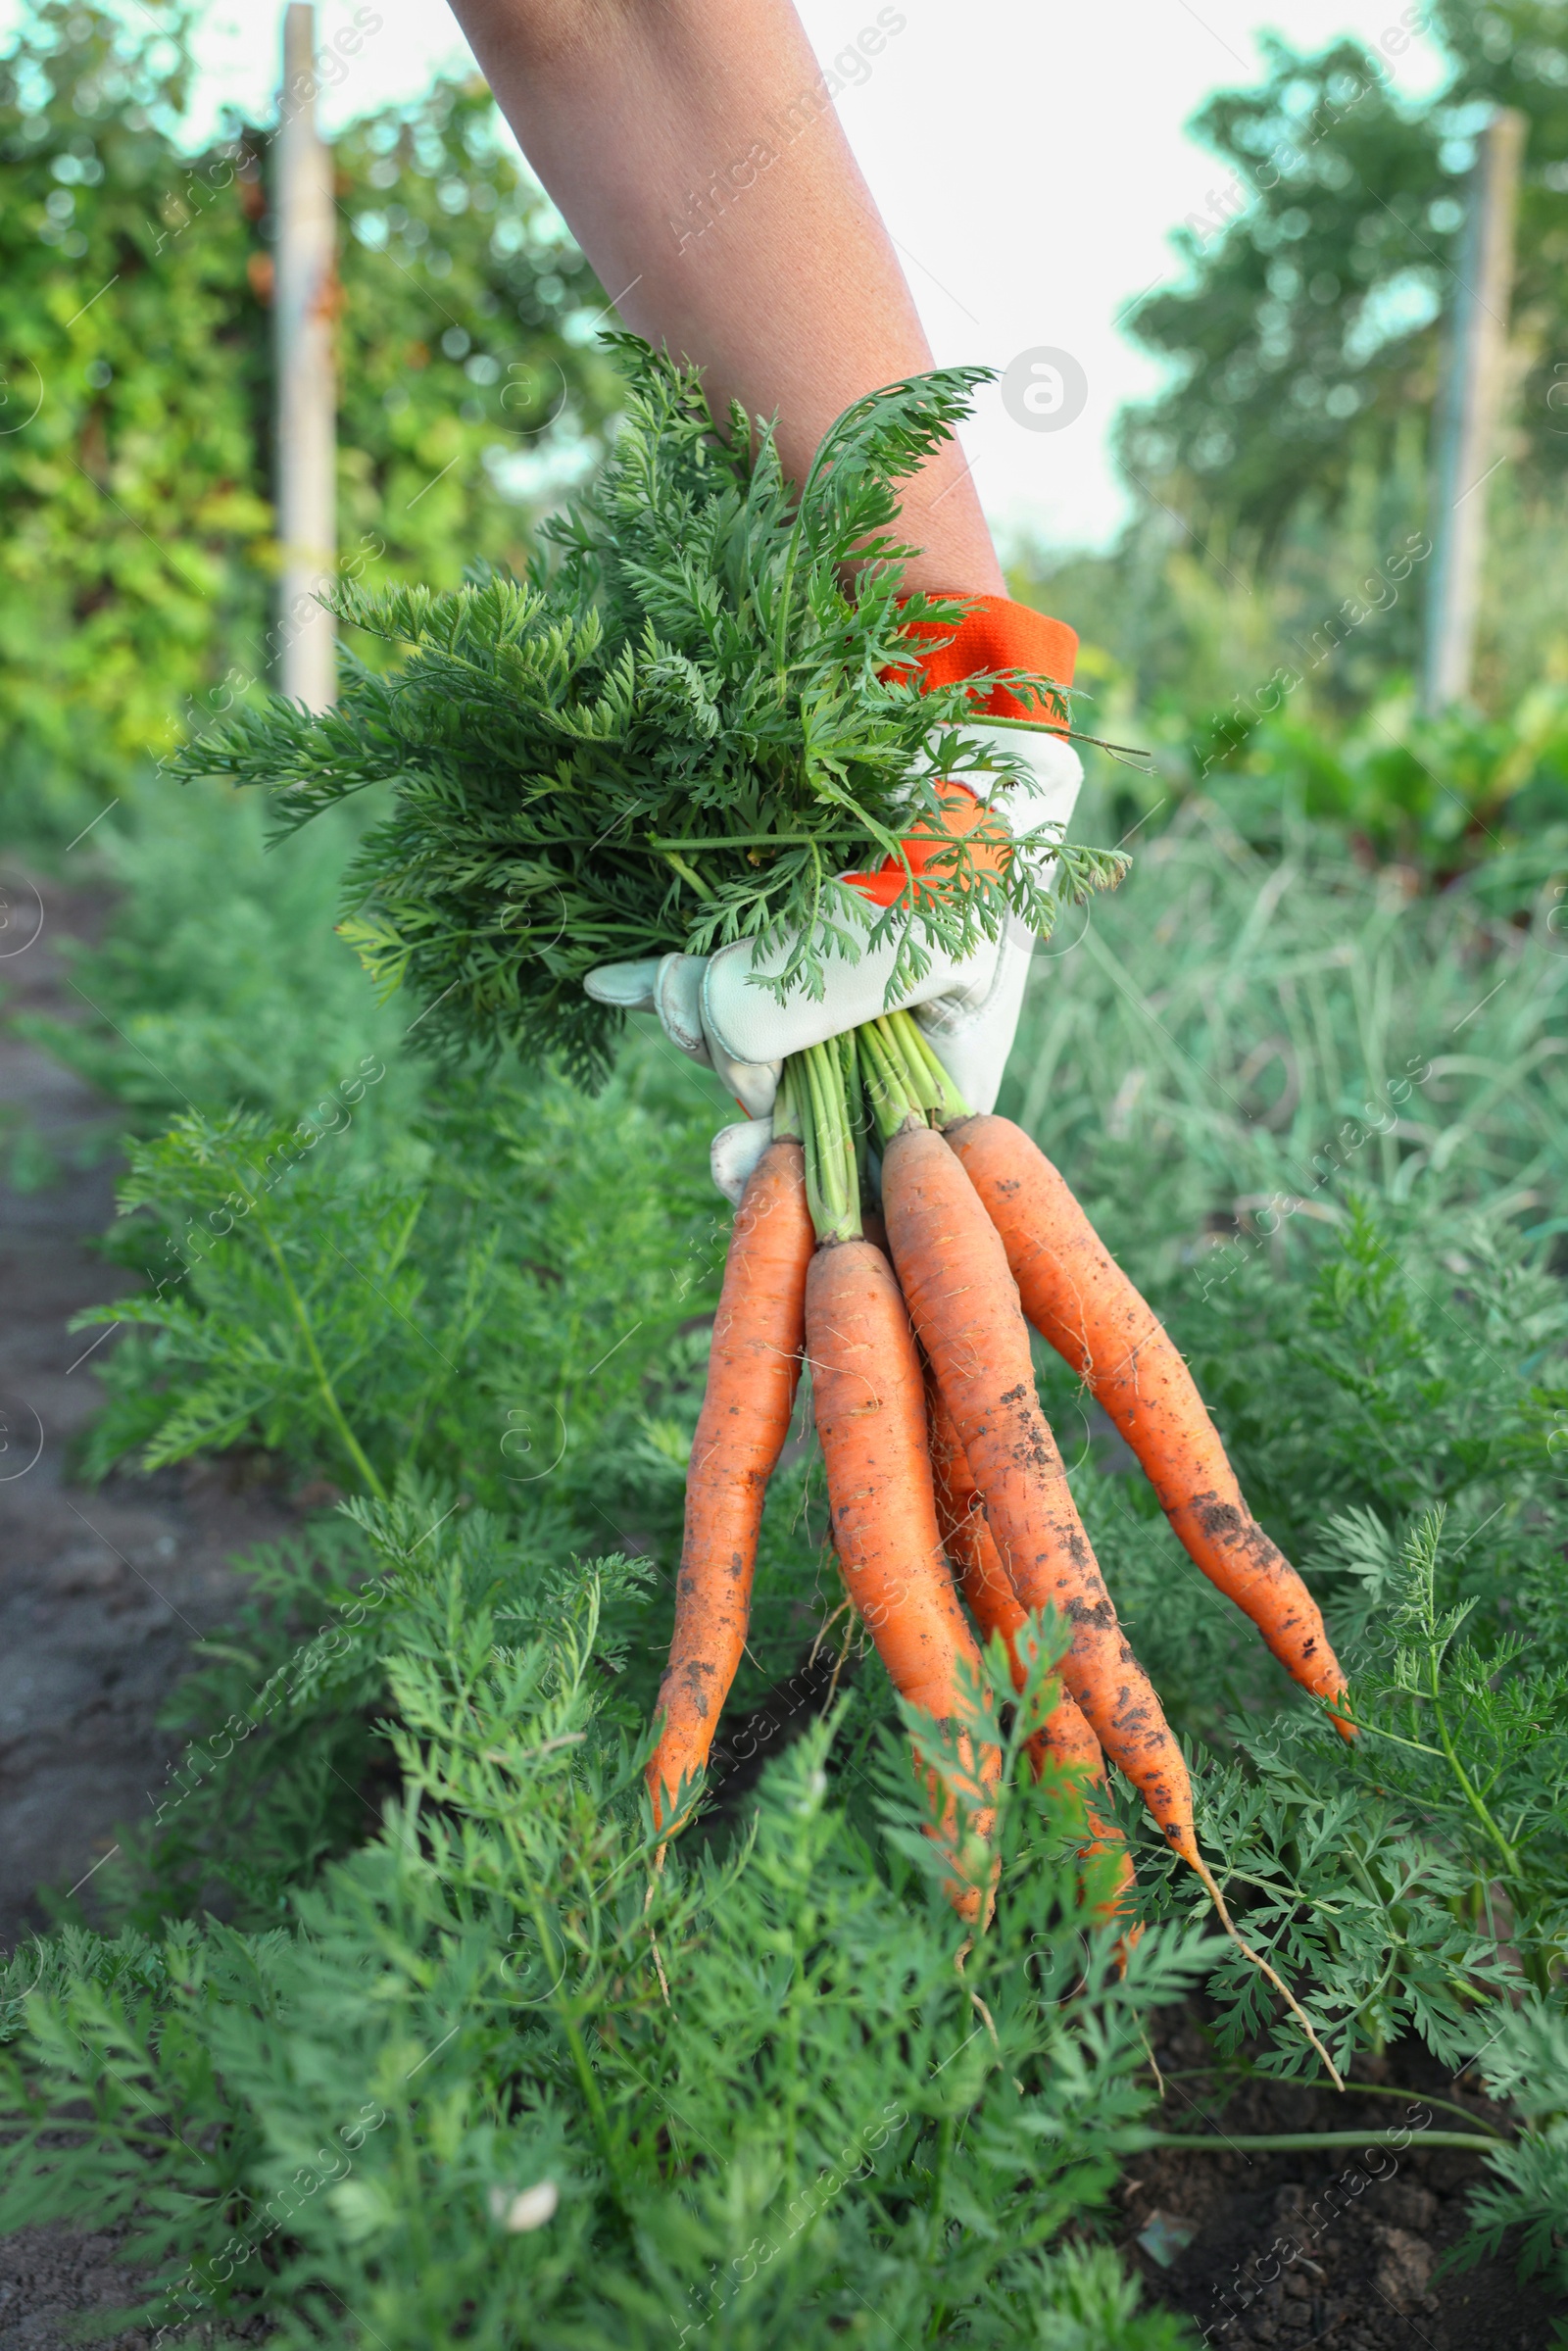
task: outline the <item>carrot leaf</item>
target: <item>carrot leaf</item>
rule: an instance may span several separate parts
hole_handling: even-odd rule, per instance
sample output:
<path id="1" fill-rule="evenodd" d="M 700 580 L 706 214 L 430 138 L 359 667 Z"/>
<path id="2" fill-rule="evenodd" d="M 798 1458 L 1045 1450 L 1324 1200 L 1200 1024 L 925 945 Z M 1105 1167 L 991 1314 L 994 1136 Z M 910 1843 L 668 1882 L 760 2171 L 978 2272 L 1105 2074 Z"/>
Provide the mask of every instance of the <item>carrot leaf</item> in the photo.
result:
<path id="1" fill-rule="evenodd" d="M 347 875 L 344 931 L 383 989 L 410 992 L 421 1045 L 448 1053 L 557 1055 L 585 1083 L 604 1077 L 624 1014 L 586 999 L 581 980 L 597 964 L 754 941 L 773 994 L 821 998 L 831 965 L 892 943 L 889 1002 L 922 977 L 935 951 L 963 955 L 1012 917 L 1049 932 L 1059 901 L 1113 885 L 1126 861 L 1114 854 L 1056 844 L 1050 887 L 1021 856 L 999 875 L 982 861 L 983 832 L 936 850 L 901 904 L 880 908 L 840 877 L 899 855 L 906 835 L 942 815 L 935 778 L 967 778 L 988 802 L 1025 772 L 1017 756 L 962 732 L 986 678 L 920 693 L 909 671 L 920 626 L 959 620 L 964 601 L 901 592 L 907 547 L 897 534 L 902 483 L 949 437 L 989 369 L 944 368 L 867 394 L 830 428 L 798 497 L 781 472 L 772 424 L 732 410 L 725 426 L 713 418 L 698 372 L 620 333 L 606 338 L 629 384 L 623 424 L 596 479 L 567 511 L 545 523 L 525 580 L 479 568 L 452 592 L 339 582 L 327 601 L 367 658 L 344 646 L 339 703 L 318 715 L 277 699 L 186 745 L 173 772 L 268 789 L 280 832 L 290 832 L 341 800 L 371 791 L 379 812 Z M 1058 725 L 1068 705 L 1055 681 L 1006 673 Z"/>

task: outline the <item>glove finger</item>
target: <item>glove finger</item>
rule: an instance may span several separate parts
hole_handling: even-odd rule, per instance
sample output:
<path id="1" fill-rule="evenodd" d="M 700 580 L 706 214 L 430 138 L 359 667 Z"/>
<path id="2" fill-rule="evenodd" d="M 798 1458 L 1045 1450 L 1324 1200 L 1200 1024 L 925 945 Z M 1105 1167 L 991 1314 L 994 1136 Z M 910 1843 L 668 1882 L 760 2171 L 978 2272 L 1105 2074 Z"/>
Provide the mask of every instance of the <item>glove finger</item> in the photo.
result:
<path id="1" fill-rule="evenodd" d="M 659 960 L 652 1004 L 667 1036 L 686 1055 L 705 1065 L 713 1065 L 704 1029 L 701 1008 L 701 985 L 707 958 L 679 954 L 669 954 Z"/>
<path id="2" fill-rule="evenodd" d="M 585 992 L 596 1003 L 629 1011 L 649 1011 L 655 1008 L 655 986 L 662 957 L 606 963 L 589 972 L 583 982 Z"/>
<path id="3" fill-rule="evenodd" d="M 953 984 L 941 994 L 909 1007 L 922 1027 L 949 1027 L 983 1009 L 990 1001 L 995 987 L 998 963 L 1006 951 L 1006 934 L 1000 941 L 987 942 L 955 972 Z"/>
<path id="4" fill-rule="evenodd" d="M 710 1147 L 710 1170 L 715 1187 L 737 1207 L 740 1203 L 746 1185 L 772 1138 L 772 1117 L 758 1117 L 723 1128 L 713 1137 Z"/>
<path id="5" fill-rule="evenodd" d="M 936 953 L 922 981 L 887 1002 L 887 988 L 898 952 L 898 942 L 891 939 L 854 962 L 829 962 L 823 999 L 815 1001 L 796 992 L 782 1004 L 752 975 L 781 968 L 787 950 L 780 949 L 768 957 L 756 957 L 752 942 L 740 942 L 710 958 L 702 986 L 702 1022 L 717 1063 L 720 1053 L 739 1062 L 775 1062 L 888 1011 L 922 1004 L 951 990 L 965 965 L 958 958 Z"/>
<path id="6" fill-rule="evenodd" d="M 760 1062 L 740 1061 L 732 1058 L 715 1045 L 710 1050 L 711 1065 L 726 1088 L 753 1119 L 771 1115 L 782 1072 L 782 1059 Z"/>
<path id="7" fill-rule="evenodd" d="M 1035 939 L 1021 924 L 1010 921 L 992 968 L 990 984 L 983 996 L 951 996 L 917 1008 L 914 1015 L 937 1056 L 972 1112 L 993 1111 L 1014 1038 L 1027 985 Z"/>

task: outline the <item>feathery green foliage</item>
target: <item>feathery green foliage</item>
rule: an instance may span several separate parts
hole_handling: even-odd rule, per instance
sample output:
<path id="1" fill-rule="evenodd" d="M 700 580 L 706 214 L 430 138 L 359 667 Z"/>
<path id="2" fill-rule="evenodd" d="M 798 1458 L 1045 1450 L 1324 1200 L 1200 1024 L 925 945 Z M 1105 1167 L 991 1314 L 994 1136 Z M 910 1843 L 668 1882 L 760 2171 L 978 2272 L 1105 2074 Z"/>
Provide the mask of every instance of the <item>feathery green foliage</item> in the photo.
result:
<path id="1" fill-rule="evenodd" d="M 466 1082 L 404 1128 L 386 1119 L 354 1156 L 347 1119 L 375 1104 L 326 1100 L 291 1127 L 244 1113 L 187 1113 L 155 1142 L 134 1145 L 111 1249 L 150 1286 L 82 1316 L 83 1327 L 119 1324 L 126 1334 L 103 1368 L 112 1402 L 87 1438 L 84 1464 L 96 1476 L 129 1452 L 150 1468 L 240 1443 L 257 1444 L 354 1488 L 374 1491 L 403 1463 L 463 1459 L 471 1489 L 498 1504 L 555 1464 L 553 1494 L 584 1476 L 607 1500 L 615 1491 L 592 1465 L 609 1420 L 633 1409 L 652 1364 L 715 1295 L 726 1242 L 699 1164 L 706 1099 L 672 1100 L 664 1069 L 639 1053 L 603 1102 L 586 1106 L 561 1083 L 527 1094 L 514 1081 Z M 640 1181 L 628 1188 L 618 1152 L 639 1153 Z"/>
<path id="2" fill-rule="evenodd" d="M 294 1935 L 176 1928 L 108 1943 L 73 1934 L 9 1969 L 0 2211 L 9 2224 L 72 2211 L 90 2175 L 101 2220 L 127 2219 L 151 2274 L 143 2317 L 169 2328 L 267 2312 L 288 2345 L 361 2338 L 400 2351 L 465 2344 L 660 2347 L 705 2334 L 738 2347 L 925 2339 L 956 2323 L 975 2346 L 1040 2340 L 1041 2305 L 1094 2350 L 1176 2351 L 1175 2324 L 1133 2316 L 1133 2296 L 1104 2256 L 1049 2250 L 1068 2218 L 1103 2196 L 1119 2155 L 1142 2143 L 1144 2018 L 1190 1980 L 1206 1946 L 1186 1930 L 1150 1935 L 1118 1977 L 1105 1932 L 1090 1933 L 1066 1817 L 1027 1768 L 1023 1740 L 1055 1688 L 1044 1642 L 1005 1742 L 998 1919 L 957 1969 L 931 1824 L 976 1790 L 950 1741 L 920 1725 L 938 1784 L 929 1795 L 891 1739 L 870 1773 L 883 1834 L 868 1843 L 845 1816 L 831 1723 L 821 1723 L 768 1781 L 754 1829 L 724 1863 L 670 1853 L 661 1868 L 617 1680 L 638 1572 L 612 1558 L 584 1570 L 530 1556 L 479 1512 L 451 1517 L 449 1496 L 409 1485 L 390 1507 L 356 1512 L 401 1620 L 391 1673 L 403 1791 L 376 1837 L 297 1902 Z M 1001 1652 L 963 1701 L 971 1734 L 1014 1696 Z"/>
<path id="3" fill-rule="evenodd" d="M 251 2291 L 306 2339 L 441 2341 L 453 2314 L 607 2345 L 653 2327 L 760 2345 L 783 2331 L 880 2338 L 845 2279 L 909 2337 L 1164 2345 L 1102 2257 L 997 2250 L 1056 2214 L 1093 2210 L 1095 2163 L 1017 2182 L 1001 2073 L 976 2107 L 926 2109 L 905 2094 L 927 2040 L 968 1994 L 951 1973 L 951 1938 L 886 1677 L 846 1621 L 808 1448 L 774 1484 L 735 1715 L 801 1668 L 812 1640 L 842 1662 L 833 1728 L 720 1805 L 667 1865 L 650 1912 L 674 2016 L 628 1923 L 617 1880 L 573 1880 L 570 1925 L 606 1973 L 575 1974 L 603 2096 L 640 2165 L 656 2132 L 662 2187 L 632 2170 L 631 2221 L 612 2202 L 564 2018 L 502 2007 L 521 1886 L 510 1838 L 626 1864 L 628 1914 L 648 1899 L 635 1765 L 665 1644 L 685 1461 L 723 1224 L 701 1195 L 700 1140 L 722 1113 L 716 1088 L 643 1037 L 589 1103 L 564 1081 L 474 1080 L 401 1061 L 391 1042 L 346 1134 L 314 1079 L 268 1191 L 267 1141 L 286 1107 L 258 1082 L 265 1053 L 218 1051 L 215 1010 L 258 1038 L 283 1033 L 298 994 L 296 933 L 320 921 L 318 894 L 283 889 L 270 903 L 242 808 L 225 888 L 243 900 L 255 937 L 231 971 L 220 907 L 198 928 L 183 907 L 205 886 L 198 862 L 170 862 L 158 915 L 177 955 L 114 954 L 88 974 L 127 1040 L 114 1050 L 190 1075 L 200 1108 L 138 1159 L 115 1252 L 172 1281 L 125 1345 L 104 1349 L 112 1393 L 103 1453 L 182 1432 L 191 1445 L 227 1381 L 265 1393 L 244 1441 L 271 1429 L 289 1471 L 357 1482 L 256 1212 L 193 1248 L 226 1157 L 248 1175 L 349 1424 L 393 1514 L 356 1508 L 258 1561 L 252 1604 L 202 1655 L 167 1715 L 183 1760 L 100 1875 L 123 1930 L 111 1945 L 72 1929 L 29 1948 L 16 1977 L 13 2109 L 24 2128 L 73 2125 L 50 2157 L 49 2209 L 95 2220 L 133 2201 L 164 2230 L 161 2277 L 200 2297 L 233 2264 L 237 2320 Z M 1550 1256 L 1562 1159 L 1560 1056 L 1553 1046 L 1567 968 L 1464 891 L 1434 907 L 1383 890 L 1318 843 L 1273 872 L 1211 817 L 1158 843 L 1131 887 L 1040 965 L 1013 1096 L 1189 1351 L 1250 1494 L 1306 1563 L 1368 1727 L 1354 1752 L 1324 1727 L 1180 1550 L 1141 1477 L 1123 1474 L 1054 1359 L 1040 1375 L 1076 1495 L 1139 1655 L 1191 1746 L 1200 1833 L 1246 1934 L 1270 1949 L 1337 2057 L 1415 2031 L 1452 2064 L 1485 2049 L 1522 1991 L 1549 2021 L 1559 2013 L 1566 1312 Z M 756 2019 L 799 2020 L 812 2099 L 839 2083 L 903 2108 L 924 2133 L 889 2168 L 893 2138 L 825 2174 L 843 2185 L 771 2232 L 781 2076 Z M 518 1652 L 572 1621 L 580 1584 L 563 1563 L 610 1545 L 643 1555 L 603 1575 L 591 1723 L 506 1681 Z M 1485 2229 L 1544 2246 L 1568 2216 L 1553 2115 L 1496 2151 L 1477 2213 Z M 964 1963 L 1018 2079 L 1007 1973 L 1017 1920 L 1054 1901 L 1048 1955 L 1079 1895 L 1053 1847 L 1009 1883 L 999 1940 Z M 1298 2074 L 1305 2045 L 1256 2006 L 1256 1980 L 1212 1946 L 1201 1965 L 1231 2031 L 1253 2025 L 1271 2071 Z M 1128 1805 L 1144 1901 L 1179 1935 L 1193 1897 Z M 993 2051 L 980 2014 L 956 2015 L 930 2084 L 971 2096 L 963 2069 Z M 538 2229 L 507 2229 L 490 2205 L 554 2181 L 561 2196 Z M 1086 2104 L 1107 2129 L 1137 2084 L 1085 2063 Z M 487 1312 L 458 1347 L 445 1340 L 472 1264 L 484 1262 Z M 411 1218 L 406 1252 L 387 1280 L 375 1218 Z M 1098 1979 L 1057 2020 L 1097 2033 Z M 317 1033 L 307 1002 L 294 1048 L 307 1078 Z M 732 1761 L 767 1751 L 766 1730 L 729 1739 Z M 1513 1866 L 1466 1794 L 1437 1717 Z"/>
<path id="4" fill-rule="evenodd" d="M 1495 2034 L 1478 2061 L 1491 2095 L 1510 2100 L 1530 2123 L 1530 2132 L 1518 2144 L 1500 2149 L 1490 2163 L 1495 2178 L 1475 2190 L 1470 2201 L 1475 2227 L 1462 2254 L 1471 2263 L 1495 2250 L 1510 2231 L 1519 2230 L 1520 2267 L 1526 2271 L 1548 2270 L 1560 2290 L 1568 2285 L 1568 2020 L 1560 2004 L 1536 1997 L 1500 2018 Z"/>
<path id="5" fill-rule="evenodd" d="M 1334 1548 L 1364 1577 L 1376 1577 L 1383 1605 L 1359 1633 L 1335 1626 L 1360 1730 L 1352 1745 L 1304 1708 L 1232 1724 L 1235 1757 L 1203 1775 L 1203 1830 L 1224 1861 L 1219 1873 L 1230 1899 L 1245 1904 L 1248 1934 L 1304 1994 L 1316 2027 L 1348 2071 L 1357 2046 L 1379 2049 L 1414 2030 L 1447 2068 L 1458 2068 L 1487 2037 L 1477 2020 L 1504 2006 L 1524 1976 L 1544 1997 L 1550 1993 L 1568 1932 L 1568 1671 L 1555 1644 L 1483 1627 L 1476 1598 L 1453 1600 L 1454 1571 L 1440 1549 L 1442 1511 L 1424 1512 L 1400 1545 L 1369 1512 L 1333 1522 Z M 1311 2058 L 1298 2033 L 1273 2023 L 1251 1969 L 1227 1952 L 1213 1982 L 1225 2004 L 1218 2042 L 1229 2051 L 1259 2031 L 1273 2035 L 1265 2067 L 1297 2075 Z M 1153 1915 L 1193 1908 L 1187 1886 L 1144 1838 L 1164 1882 Z M 1461 1641 L 1458 1631 L 1474 1615 L 1479 1638 Z"/>
<path id="6" fill-rule="evenodd" d="M 783 476 L 770 428 L 732 409 L 726 436 L 715 427 L 697 373 L 616 334 L 629 384 L 628 410 L 609 463 L 588 493 L 540 531 L 556 561 L 533 564 L 527 584 L 492 572 L 454 594 L 338 587 L 337 612 L 402 657 L 384 671 L 349 661 L 340 704 L 319 716 L 282 703 L 248 711 L 186 748 L 176 771 L 269 787 L 286 828 L 373 784 L 394 787 L 394 809 L 366 839 L 347 878 L 348 936 L 384 988 L 409 987 L 428 1046 L 561 1054 L 581 1078 L 602 1079 L 623 1016 L 585 998 L 581 979 L 596 963 L 753 941 L 766 987 L 821 997 L 828 961 L 896 939 L 890 996 L 924 972 L 932 947 L 962 954 L 1013 915 L 1048 933 L 1059 899 L 1109 886 L 1126 862 L 1112 852 L 1062 849 L 1051 890 L 1020 857 L 997 874 L 976 854 L 1006 832 L 1000 816 L 932 853 L 918 888 L 903 843 L 941 824 L 938 778 L 972 778 L 989 801 L 1022 766 L 962 732 L 975 683 L 921 693 L 906 673 L 918 623 L 958 620 L 962 603 L 901 593 L 898 486 L 949 435 L 985 369 L 951 368 L 868 395 L 837 420 L 797 496 Z M 904 906 L 878 909 L 839 875 L 900 857 L 910 883 Z M 1054 681 L 1000 670 L 1048 717 L 1065 710 Z"/>

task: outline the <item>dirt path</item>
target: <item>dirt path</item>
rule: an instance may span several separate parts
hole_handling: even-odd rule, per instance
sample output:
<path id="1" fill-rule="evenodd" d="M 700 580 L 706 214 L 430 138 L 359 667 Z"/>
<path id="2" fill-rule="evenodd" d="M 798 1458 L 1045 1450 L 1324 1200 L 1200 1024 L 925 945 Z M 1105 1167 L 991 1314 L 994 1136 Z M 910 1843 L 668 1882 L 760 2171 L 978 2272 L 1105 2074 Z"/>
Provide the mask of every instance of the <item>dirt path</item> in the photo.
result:
<path id="1" fill-rule="evenodd" d="M 154 1725 L 190 1642 L 229 1613 L 238 1582 L 227 1562 L 234 1551 L 281 1533 L 293 1522 L 270 1497 L 234 1494 L 220 1474 L 117 1476 L 95 1491 L 72 1479 L 70 1445 L 103 1400 L 93 1370 L 101 1334 L 68 1330 L 73 1313 L 127 1285 L 91 1248 L 114 1214 L 113 1112 L 100 1097 L 0 1021 L 0 1114 L 4 1114 L 7 1173 L 20 1158 L 24 1175 L 56 1161 L 55 1174 L 32 1190 L 0 1181 L 0 1552 L 7 1564 L 0 1590 L 0 1937 L 8 1948 L 48 1917 L 38 1889 L 79 1889 L 90 1916 L 91 1874 L 114 1848 L 118 1827 L 148 1812 L 175 1747 Z M 110 906 L 105 891 L 26 882 L 12 869 L 0 973 L 8 1017 L 24 1012 L 76 1019 L 85 1007 L 69 983 L 68 941 L 96 938 Z"/>
<path id="2" fill-rule="evenodd" d="M 71 1476 L 71 1445 L 103 1401 L 90 1349 L 97 1333 L 69 1331 L 71 1315 L 127 1286 L 91 1249 L 113 1216 L 115 1113 L 93 1091 L 8 1025 L 19 1012 L 77 1019 L 85 1008 L 69 984 L 68 942 L 97 938 L 112 903 L 104 889 L 66 887 L 0 867 L 0 1946 L 11 1952 L 50 1921 L 49 1895 L 69 1895 L 92 1918 L 95 1873 L 113 1853 L 121 1826 L 147 1817 L 178 1745 L 155 1725 L 192 1641 L 229 1615 L 240 1584 L 231 1556 L 298 1523 L 273 1495 L 236 1493 L 216 1470 L 144 1479 L 117 1475 L 94 1491 Z M 29 2229 L 0 2243 L 0 2351 L 65 2351 L 79 2316 L 127 2299 L 127 2274 L 112 2260 L 116 2236 Z M 137 2351 L 146 2338 L 138 2330 L 115 2339 L 120 2351 Z"/>

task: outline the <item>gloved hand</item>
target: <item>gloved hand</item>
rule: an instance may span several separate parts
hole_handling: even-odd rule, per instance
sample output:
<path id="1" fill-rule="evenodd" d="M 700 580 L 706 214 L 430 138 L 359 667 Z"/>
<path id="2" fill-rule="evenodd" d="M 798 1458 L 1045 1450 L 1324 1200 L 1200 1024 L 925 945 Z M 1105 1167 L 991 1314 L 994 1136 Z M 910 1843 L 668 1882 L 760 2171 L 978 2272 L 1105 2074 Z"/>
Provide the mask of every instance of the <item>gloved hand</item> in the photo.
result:
<path id="1" fill-rule="evenodd" d="M 976 1111 L 993 1108 L 1020 1012 L 1034 940 L 1013 918 L 1000 938 L 961 959 L 933 951 L 925 978 L 889 1004 L 885 992 L 898 948 L 890 941 L 853 962 L 830 962 L 823 999 L 794 995 L 782 1004 L 753 980 L 784 959 L 759 956 L 752 941 L 739 942 L 708 957 L 679 955 L 603 965 L 586 977 L 585 990 L 599 1003 L 657 1013 L 668 1038 L 692 1059 L 713 1068 L 750 1116 L 713 1139 L 711 1161 L 715 1185 L 736 1202 L 770 1135 L 772 1106 L 785 1056 L 861 1024 L 888 1009 L 911 1008 L 962 1096 Z M 956 632 L 931 632 L 939 640 L 918 665 L 923 685 L 947 684 L 985 669 L 1023 667 L 1069 684 L 1077 639 L 1061 624 L 1002 598 L 981 598 Z M 1006 689 L 996 688 L 982 707 L 995 715 L 1033 719 L 1034 731 L 965 721 L 964 732 L 1027 761 L 1034 781 L 1012 785 L 995 807 L 1015 834 L 1069 820 L 1082 777 L 1081 762 L 1059 727 L 1047 727 Z M 904 867 L 890 858 L 878 873 L 849 877 L 879 905 L 891 905 L 905 886 Z M 1050 853 L 1031 853 L 1044 877 L 1049 873 Z"/>

